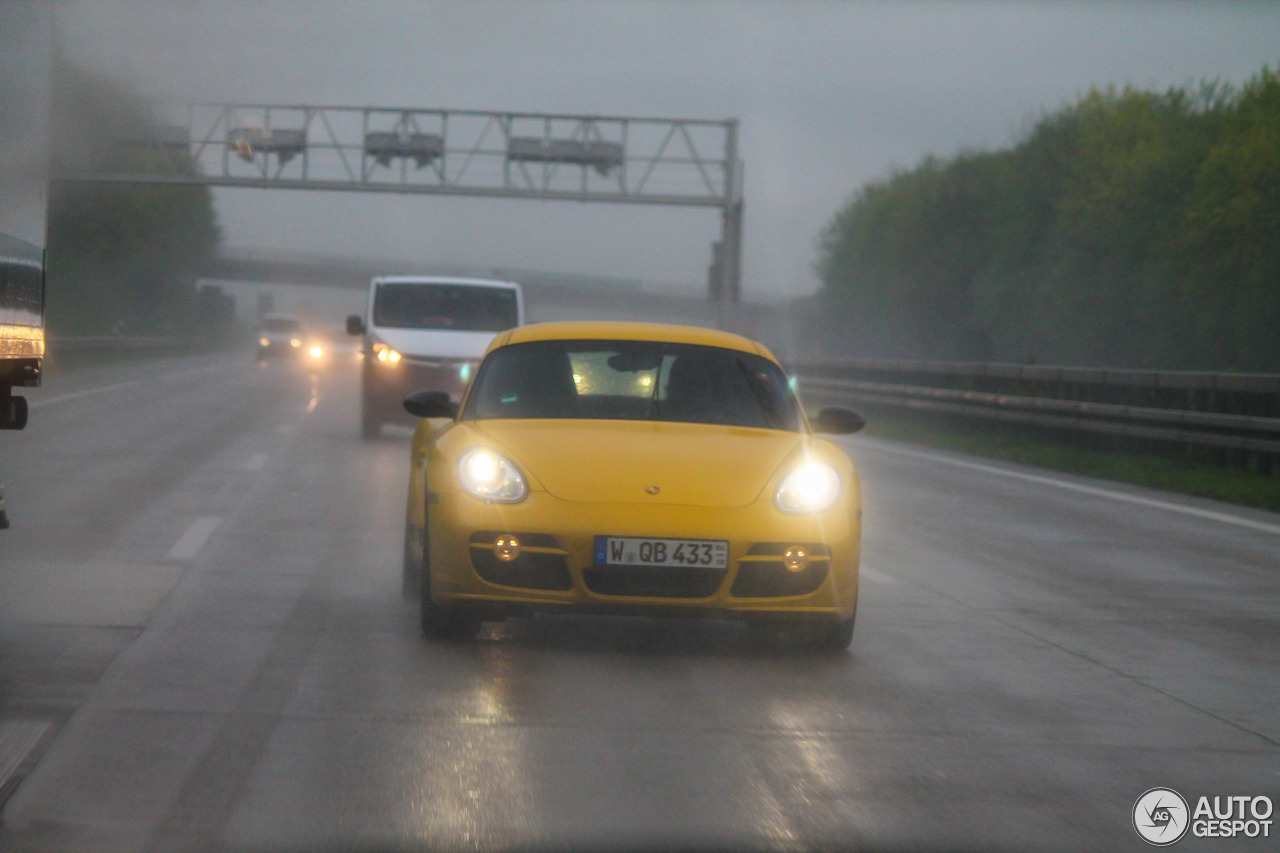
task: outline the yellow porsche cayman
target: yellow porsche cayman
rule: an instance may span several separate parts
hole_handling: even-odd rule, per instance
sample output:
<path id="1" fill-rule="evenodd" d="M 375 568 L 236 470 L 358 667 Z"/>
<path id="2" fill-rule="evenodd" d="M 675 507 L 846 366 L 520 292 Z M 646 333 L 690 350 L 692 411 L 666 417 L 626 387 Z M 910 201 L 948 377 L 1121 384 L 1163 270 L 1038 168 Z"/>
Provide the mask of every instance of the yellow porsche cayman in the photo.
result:
<path id="1" fill-rule="evenodd" d="M 816 650 L 841 651 L 851 642 L 857 600 L 860 544 L 860 489 L 854 465 L 840 448 L 814 433 L 852 433 L 864 423 L 856 413 L 831 407 L 807 421 L 777 361 L 763 346 L 736 335 L 704 329 L 650 324 L 581 322 L 530 325 L 497 335 L 459 407 L 442 391 L 420 391 L 404 401 L 407 411 L 423 419 L 413 436 L 405 538 L 405 587 L 420 598 L 423 631 L 432 636 L 468 634 L 480 620 L 539 612 L 597 612 L 727 616 L 771 622 L 797 635 Z"/>

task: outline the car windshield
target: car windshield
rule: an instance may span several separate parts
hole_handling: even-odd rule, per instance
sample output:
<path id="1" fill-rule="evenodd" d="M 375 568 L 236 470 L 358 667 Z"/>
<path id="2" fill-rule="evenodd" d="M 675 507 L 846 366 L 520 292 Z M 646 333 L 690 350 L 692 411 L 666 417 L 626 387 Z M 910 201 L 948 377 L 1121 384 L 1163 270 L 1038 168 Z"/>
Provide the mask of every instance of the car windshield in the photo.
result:
<path id="1" fill-rule="evenodd" d="M 262 323 L 262 330 L 269 332 L 282 332 L 287 333 L 300 331 L 302 327 L 300 321 L 290 318 L 269 318 L 264 319 Z"/>
<path id="2" fill-rule="evenodd" d="M 383 283 L 377 287 L 374 301 L 373 322 L 377 327 L 438 330 L 496 332 L 514 327 L 518 322 L 516 294 L 513 289 L 475 285 L 427 283 Z"/>
<path id="3" fill-rule="evenodd" d="M 612 341 L 545 341 L 513 345 L 492 352 L 482 366 L 462 417 L 469 419 L 512 418 L 545 418 L 668 421 L 798 431 L 801 423 L 798 406 L 782 372 L 775 363 L 754 354 L 716 347 L 656 342 Z"/>

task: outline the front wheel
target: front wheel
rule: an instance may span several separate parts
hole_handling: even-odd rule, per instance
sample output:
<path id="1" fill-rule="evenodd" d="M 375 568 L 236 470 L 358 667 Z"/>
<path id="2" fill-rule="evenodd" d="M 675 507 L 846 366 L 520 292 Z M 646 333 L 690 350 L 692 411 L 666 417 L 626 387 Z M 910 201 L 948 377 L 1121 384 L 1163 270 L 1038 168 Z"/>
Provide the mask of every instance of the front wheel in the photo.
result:
<path id="1" fill-rule="evenodd" d="M 416 562 L 421 626 L 424 636 L 437 639 L 464 639 L 474 635 L 478 623 L 474 616 L 461 606 L 440 604 L 434 601 L 431 589 L 431 579 L 426 532 L 424 528 L 421 560 Z M 411 550 L 406 529 L 406 584 L 410 568 Z"/>
<path id="2" fill-rule="evenodd" d="M 411 525 L 406 520 L 404 536 L 402 576 L 402 597 L 409 599 L 420 597 L 424 562 L 421 555 L 416 546 Z"/>
<path id="3" fill-rule="evenodd" d="M 429 587 L 429 578 L 424 576 L 420 600 L 421 604 L 420 618 L 422 630 L 425 636 L 436 639 L 466 639 L 474 635 L 478 624 L 475 618 L 459 606 L 437 604 L 432 599 Z"/>

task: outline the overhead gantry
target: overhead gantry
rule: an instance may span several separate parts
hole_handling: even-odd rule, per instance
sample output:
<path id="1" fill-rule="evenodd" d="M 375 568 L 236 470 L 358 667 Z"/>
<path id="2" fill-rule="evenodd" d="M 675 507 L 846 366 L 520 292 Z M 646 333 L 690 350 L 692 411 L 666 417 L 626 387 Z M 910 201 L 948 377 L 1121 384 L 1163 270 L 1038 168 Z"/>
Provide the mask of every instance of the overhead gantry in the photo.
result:
<path id="1" fill-rule="evenodd" d="M 707 120 L 404 108 L 249 104 L 204 104 L 159 109 L 160 121 L 115 132 L 62 158 L 54 179 L 102 182 L 129 182 L 446 195 L 500 198 L 713 207 L 722 210 L 722 239 L 713 246 L 709 277 L 710 297 L 722 304 L 738 301 L 740 294 L 743 202 L 737 119 Z"/>

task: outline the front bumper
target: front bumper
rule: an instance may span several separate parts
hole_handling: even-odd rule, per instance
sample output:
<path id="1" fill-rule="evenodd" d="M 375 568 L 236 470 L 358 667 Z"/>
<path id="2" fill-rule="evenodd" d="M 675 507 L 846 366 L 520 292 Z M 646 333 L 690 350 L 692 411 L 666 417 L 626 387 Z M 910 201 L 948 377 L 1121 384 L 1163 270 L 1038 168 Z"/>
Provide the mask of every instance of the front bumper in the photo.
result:
<path id="1" fill-rule="evenodd" d="M 362 392 L 366 405 L 388 418 L 410 419 L 403 409 L 403 401 L 408 395 L 421 390 L 446 391 L 454 401 L 460 400 L 475 370 L 476 362 L 467 360 L 430 360 L 407 356 L 395 364 L 383 364 L 367 353 L 362 377 Z"/>
<path id="2" fill-rule="evenodd" d="M 431 585 L 437 603 L 457 602 L 499 615 L 545 612 L 639 613 L 655 615 L 784 616 L 829 615 L 850 618 L 857 604 L 860 527 L 855 507 L 842 505 L 818 516 L 783 516 L 768 500 L 737 508 L 574 503 L 536 491 L 518 505 L 487 504 L 463 494 L 440 495 L 429 505 L 427 518 Z M 729 541 L 728 567 L 724 570 L 596 566 L 594 559 L 595 536 L 625 536 Z M 507 563 L 496 558 L 494 544 L 497 534 L 514 534 L 522 545 L 519 557 Z M 811 556 L 806 568 L 792 573 L 783 566 L 782 553 L 793 545 L 803 545 Z"/>

